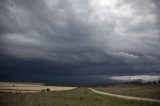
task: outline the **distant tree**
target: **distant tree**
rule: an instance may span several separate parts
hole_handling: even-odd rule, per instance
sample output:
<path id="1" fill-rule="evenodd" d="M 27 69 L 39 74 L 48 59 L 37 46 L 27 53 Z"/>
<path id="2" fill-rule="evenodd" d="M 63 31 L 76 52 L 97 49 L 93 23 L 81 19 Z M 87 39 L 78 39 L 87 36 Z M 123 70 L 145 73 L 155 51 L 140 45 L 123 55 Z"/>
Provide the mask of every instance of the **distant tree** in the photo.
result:
<path id="1" fill-rule="evenodd" d="M 154 81 L 152 83 L 153 85 L 157 85 L 155 84 L 158 82 Z"/>
<path id="2" fill-rule="evenodd" d="M 45 90 L 48 92 L 50 92 L 50 89 L 48 88 Z"/>

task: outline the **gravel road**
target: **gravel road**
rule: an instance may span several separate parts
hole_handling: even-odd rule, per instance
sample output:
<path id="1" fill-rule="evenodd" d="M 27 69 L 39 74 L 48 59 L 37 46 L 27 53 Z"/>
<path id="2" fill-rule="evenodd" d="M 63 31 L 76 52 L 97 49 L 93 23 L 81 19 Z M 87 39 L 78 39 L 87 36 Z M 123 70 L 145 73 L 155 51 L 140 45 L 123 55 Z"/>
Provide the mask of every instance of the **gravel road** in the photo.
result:
<path id="1" fill-rule="evenodd" d="M 104 92 L 98 91 L 91 88 L 87 88 L 94 92 L 98 94 L 110 96 L 115 97 L 126 99 L 131 100 L 139 100 L 144 101 L 153 102 L 160 103 L 160 100 L 154 99 L 145 98 L 137 97 L 127 96 L 115 94 Z"/>

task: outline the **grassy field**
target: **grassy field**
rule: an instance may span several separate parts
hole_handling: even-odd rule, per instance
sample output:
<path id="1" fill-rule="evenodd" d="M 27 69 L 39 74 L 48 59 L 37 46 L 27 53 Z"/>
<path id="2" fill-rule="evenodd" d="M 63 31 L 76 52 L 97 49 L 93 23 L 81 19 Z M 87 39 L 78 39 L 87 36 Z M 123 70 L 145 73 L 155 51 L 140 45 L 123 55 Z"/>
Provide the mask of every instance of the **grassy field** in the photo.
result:
<path id="1" fill-rule="evenodd" d="M 100 95 L 98 95 L 94 93 L 86 88 L 78 88 L 68 91 L 64 91 L 56 92 L 58 91 L 52 92 L 45 92 L 44 94 L 40 93 L 2 93 L 1 91 L 0 96 L 0 106 L 160 106 L 160 104 L 147 102 L 137 101 L 127 100 L 111 97 Z"/>
<path id="2" fill-rule="evenodd" d="M 145 86 L 139 85 L 140 86 L 136 85 L 115 85 L 117 86 L 105 87 L 96 87 L 93 89 L 100 91 L 111 93 L 130 96 L 142 97 L 156 99 L 160 99 L 160 85 Z"/>

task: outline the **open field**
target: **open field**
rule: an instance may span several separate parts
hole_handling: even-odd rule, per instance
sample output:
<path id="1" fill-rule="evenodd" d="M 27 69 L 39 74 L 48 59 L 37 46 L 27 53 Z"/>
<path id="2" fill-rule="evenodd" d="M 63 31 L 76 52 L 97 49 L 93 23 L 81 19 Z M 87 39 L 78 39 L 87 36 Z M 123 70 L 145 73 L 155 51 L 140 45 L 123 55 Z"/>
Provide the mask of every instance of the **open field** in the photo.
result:
<path id="1" fill-rule="evenodd" d="M 160 100 L 160 85 L 151 85 L 153 86 L 149 85 L 151 86 L 141 85 L 115 85 L 117 86 L 103 87 L 95 87 L 94 89 L 99 91 L 111 93 L 116 94 L 128 96 L 143 97 L 145 98 L 158 99 Z"/>
<path id="2" fill-rule="evenodd" d="M 160 106 L 160 104 L 157 103 L 140 101 L 121 99 L 121 98 L 106 96 L 97 94 L 87 88 L 64 87 L 58 86 L 44 86 L 44 84 L 40 83 L 26 83 L 0 82 L 0 106 Z M 121 90 L 119 91 L 120 88 L 131 89 L 131 87 L 134 93 L 138 88 L 143 90 L 145 88 L 148 90 L 144 90 L 150 92 L 149 94 L 153 96 L 152 92 L 154 92 L 158 93 L 158 87 L 160 86 L 141 86 L 125 85 L 121 86 L 109 87 L 95 87 L 94 89 L 105 91 L 113 91 L 113 87 L 115 91 L 116 92 L 114 93 L 122 91 Z M 51 90 L 48 92 L 39 92 L 43 89 L 47 89 L 48 88 Z M 139 95 L 143 96 L 144 92 L 139 94 Z M 111 90 L 106 90 L 106 89 L 110 89 Z M 130 95 L 129 92 L 128 95 Z"/>
<path id="3" fill-rule="evenodd" d="M 0 91 L 3 92 L 23 92 L 25 93 L 30 92 L 35 93 L 41 91 L 43 89 L 47 89 L 47 88 L 51 90 L 49 91 L 54 91 L 69 90 L 76 88 L 74 87 L 69 87 L 55 86 L 45 86 L 41 83 L 20 83 L 6 82 L 0 82 Z"/>
<path id="4" fill-rule="evenodd" d="M 127 96 L 116 94 L 104 92 L 92 89 L 93 88 L 89 88 L 90 90 L 97 94 L 108 96 L 119 98 L 123 99 L 132 100 L 144 101 L 151 102 L 160 103 L 160 100 L 156 99 L 152 99 L 140 97 Z"/>
<path id="5" fill-rule="evenodd" d="M 97 95 L 87 88 L 77 88 L 72 90 L 66 91 L 57 92 L 57 91 L 52 92 L 38 93 L 11 93 L 1 92 L 0 95 L 0 105 L 3 106 L 160 106 L 160 104 L 148 102 L 138 101 L 128 100 L 105 96 L 101 95 Z"/>

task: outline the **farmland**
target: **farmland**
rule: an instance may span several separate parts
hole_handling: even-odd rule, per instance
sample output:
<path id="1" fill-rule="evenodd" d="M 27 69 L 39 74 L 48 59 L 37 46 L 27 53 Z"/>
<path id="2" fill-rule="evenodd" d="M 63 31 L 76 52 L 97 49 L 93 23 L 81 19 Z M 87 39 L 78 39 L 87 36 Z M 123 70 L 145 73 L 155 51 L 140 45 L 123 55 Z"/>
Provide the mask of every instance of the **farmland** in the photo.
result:
<path id="1" fill-rule="evenodd" d="M 107 96 L 101 95 L 96 94 L 90 90 L 86 87 L 80 87 L 75 89 L 67 90 L 56 91 L 42 92 L 33 93 L 27 92 L 29 93 L 15 92 L 0 92 L 0 105 L 3 106 L 160 106 L 160 104 L 156 103 L 140 101 L 130 100 L 122 99 L 114 97 Z M 98 89 L 100 90 L 100 87 L 96 89 Z M 105 89 L 107 89 L 106 86 Z M 95 89 L 97 88 L 93 88 Z M 152 93 L 152 90 L 151 91 Z"/>
<path id="2" fill-rule="evenodd" d="M 34 93 L 39 92 L 42 90 L 44 90 L 48 89 L 50 91 L 54 91 L 69 90 L 76 88 L 74 87 L 66 87 L 62 86 L 64 87 L 60 86 L 44 86 L 44 84 L 42 83 L 19 83 L 13 82 L 15 83 L 11 82 L 0 82 L 0 91 L 7 92 L 21 92 L 25 93 L 30 92 Z"/>

